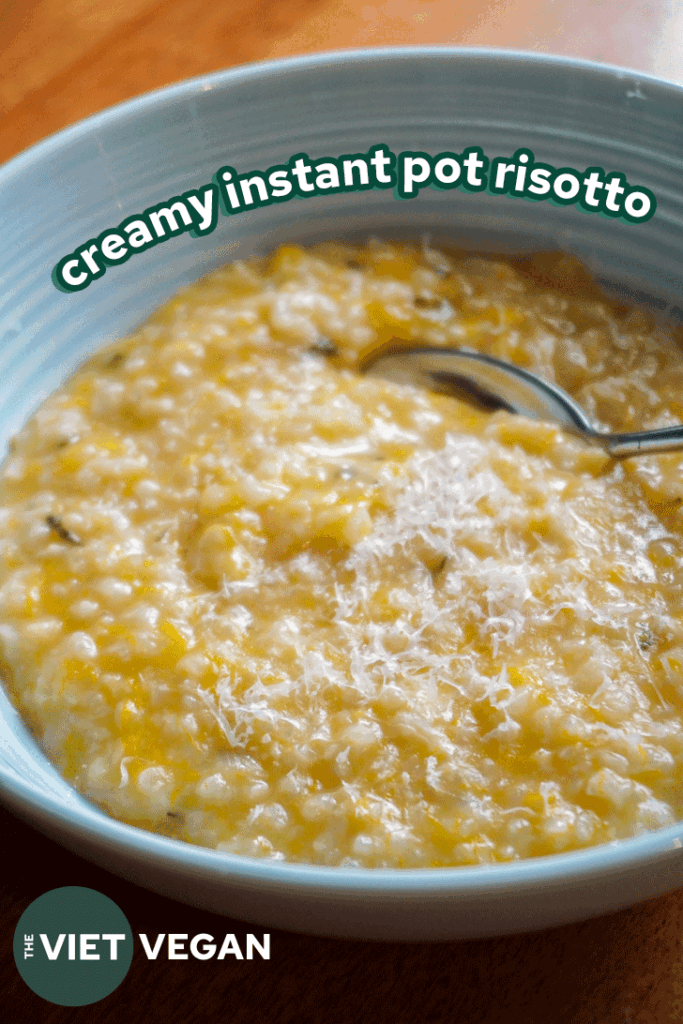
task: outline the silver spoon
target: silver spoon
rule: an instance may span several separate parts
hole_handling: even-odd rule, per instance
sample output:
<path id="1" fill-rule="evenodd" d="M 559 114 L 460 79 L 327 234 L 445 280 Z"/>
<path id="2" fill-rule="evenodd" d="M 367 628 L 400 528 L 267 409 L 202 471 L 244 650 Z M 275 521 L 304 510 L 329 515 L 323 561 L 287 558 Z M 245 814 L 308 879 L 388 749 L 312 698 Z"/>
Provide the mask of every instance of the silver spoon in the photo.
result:
<path id="1" fill-rule="evenodd" d="M 366 359 L 360 369 L 400 383 L 407 383 L 454 395 L 489 411 L 502 409 L 536 419 L 551 421 L 580 434 L 600 446 L 613 458 L 624 458 L 639 455 L 648 455 L 683 449 L 683 424 L 652 430 L 628 433 L 604 433 L 596 430 L 584 412 L 564 391 L 523 369 L 488 355 L 454 349 L 416 346 L 381 352 Z"/>

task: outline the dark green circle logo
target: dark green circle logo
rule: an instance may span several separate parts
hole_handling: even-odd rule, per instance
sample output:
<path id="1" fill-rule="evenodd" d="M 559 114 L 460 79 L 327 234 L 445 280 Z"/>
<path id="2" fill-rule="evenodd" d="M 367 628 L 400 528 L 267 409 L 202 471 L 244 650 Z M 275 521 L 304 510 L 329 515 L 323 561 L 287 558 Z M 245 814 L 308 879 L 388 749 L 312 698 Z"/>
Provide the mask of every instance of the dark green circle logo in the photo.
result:
<path id="1" fill-rule="evenodd" d="M 16 965 L 26 984 L 43 999 L 63 1006 L 81 1006 L 101 1000 L 117 988 L 127 974 L 133 956 L 133 935 L 126 917 L 114 902 L 97 891 L 85 887 L 72 886 L 52 890 L 37 898 L 22 915 L 15 930 L 13 948 Z"/>

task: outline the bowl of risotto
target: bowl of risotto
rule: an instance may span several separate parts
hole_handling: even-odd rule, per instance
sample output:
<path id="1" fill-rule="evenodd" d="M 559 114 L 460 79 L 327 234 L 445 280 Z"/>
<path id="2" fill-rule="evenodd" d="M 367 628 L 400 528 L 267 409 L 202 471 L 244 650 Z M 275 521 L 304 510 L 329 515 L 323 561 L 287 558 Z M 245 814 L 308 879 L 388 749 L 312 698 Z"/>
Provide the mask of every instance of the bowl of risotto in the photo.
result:
<path id="1" fill-rule="evenodd" d="M 269 926 L 360 938 L 437 939 L 504 934 L 586 918 L 671 890 L 683 881 L 683 459 L 677 453 L 618 461 L 561 428 L 365 375 L 359 369 L 371 352 L 397 343 L 466 348 L 522 365 L 569 391 L 604 430 L 652 429 L 683 421 L 681 88 L 623 70 L 528 54 L 431 48 L 346 52 L 246 67 L 180 84 L 104 112 L 40 144 L 0 170 L 6 216 L 1 256 L 6 298 L 0 321 L 4 458 L 0 471 L 0 782 L 6 803 L 52 837 L 116 873 L 181 900 Z"/>

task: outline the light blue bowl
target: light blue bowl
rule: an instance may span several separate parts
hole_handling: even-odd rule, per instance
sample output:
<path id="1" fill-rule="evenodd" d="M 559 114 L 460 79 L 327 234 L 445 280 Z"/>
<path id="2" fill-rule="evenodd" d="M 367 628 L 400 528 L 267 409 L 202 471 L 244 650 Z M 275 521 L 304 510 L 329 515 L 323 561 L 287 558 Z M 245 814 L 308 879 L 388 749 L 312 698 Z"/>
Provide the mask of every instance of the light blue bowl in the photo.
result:
<path id="1" fill-rule="evenodd" d="M 622 288 L 651 296 L 661 308 L 682 306 L 683 214 L 683 90 L 674 85 L 622 70 L 569 60 L 506 52 L 435 48 L 373 50 L 322 55 L 250 66 L 183 83 L 106 111 L 45 141 L 0 169 L 2 307 L 0 311 L 0 406 L 5 440 L 88 352 L 134 328 L 148 313 L 181 287 L 230 259 L 267 251 L 279 243 L 372 233 L 434 237 L 467 247 L 513 250 L 562 248 L 580 256 L 596 273 Z M 118 823 L 81 798 L 49 764 L 0 690 L 0 782 L 6 803 L 52 837 L 120 875 L 183 901 L 266 925 L 330 935 L 386 939 L 441 939 L 505 934 L 588 918 L 683 885 L 683 824 L 645 836 L 584 851 L 490 867 L 398 871 L 324 868 L 249 860 L 178 842 Z M 580 208 L 477 193 L 426 189 L 417 199 L 400 202 L 383 190 L 280 203 L 221 220 L 214 234 L 196 239 L 184 234 L 116 266 L 80 293 L 63 294 L 51 284 L 51 268 L 74 248 L 154 204 L 204 184 L 225 164 L 242 172 L 267 169 L 303 151 L 313 158 L 365 152 L 380 141 L 394 151 L 458 152 L 477 144 L 489 156 L 509 156 L 521 146 L 531 149 L 538 160 L 554 166 L 624 172 L 629 184 L 646 186 L 657 196 L 657 214 L 646 223 L 630 224 L 584 212 Z"/>

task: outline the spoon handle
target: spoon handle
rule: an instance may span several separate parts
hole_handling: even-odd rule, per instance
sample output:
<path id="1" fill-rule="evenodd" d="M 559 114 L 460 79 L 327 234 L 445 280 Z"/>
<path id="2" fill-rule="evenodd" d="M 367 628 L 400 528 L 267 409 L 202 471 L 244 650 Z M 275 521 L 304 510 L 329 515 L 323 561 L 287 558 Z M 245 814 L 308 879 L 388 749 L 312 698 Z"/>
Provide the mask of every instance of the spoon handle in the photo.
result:
<path id="1" fill-rule="evenodd" d="M 617 459 L 630 457 L 656 454 L 683 449 L 683 424 L 652 430 L 629 433 L 621 433 L 603 434 L 596 432 L 592 435 L 594 440 L 601 444 L 610 456 Z"/>

